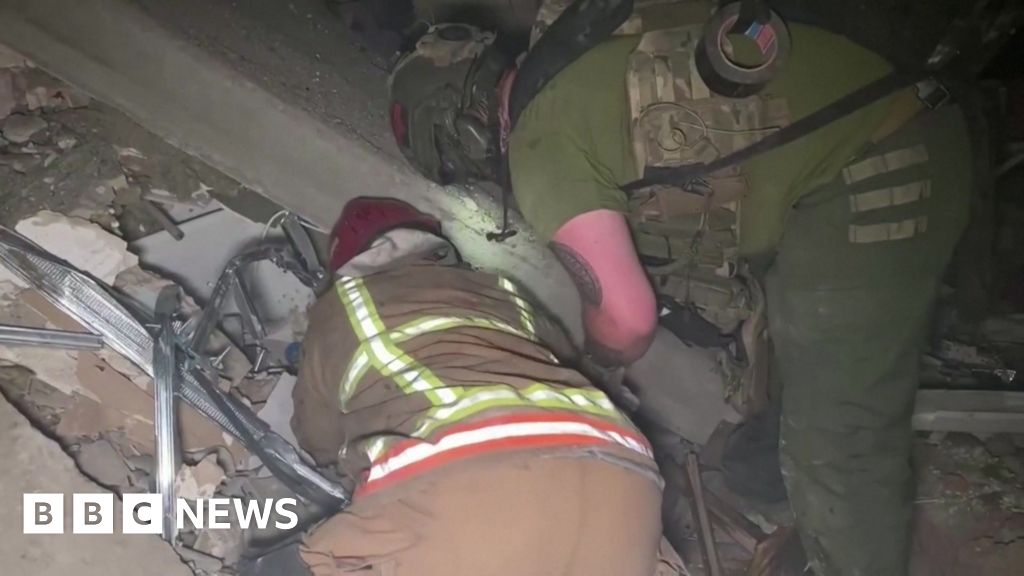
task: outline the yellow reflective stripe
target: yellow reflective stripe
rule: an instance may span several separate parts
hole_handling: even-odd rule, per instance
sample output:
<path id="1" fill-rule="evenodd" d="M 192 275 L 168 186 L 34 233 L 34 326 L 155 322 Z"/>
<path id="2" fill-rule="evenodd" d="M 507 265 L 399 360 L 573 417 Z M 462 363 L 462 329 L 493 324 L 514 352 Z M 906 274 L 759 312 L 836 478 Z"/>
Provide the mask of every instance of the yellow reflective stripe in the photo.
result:
<path id="1" fill-rule="evenodd" d="M 347 412 L 347 404 L 354 392 L 357 385 L 365 375 L 370 365 L 370 358 L 364 347 L 360 346 L 349 365 L 344 378 L 340 387 L 339 397 L 342 413 Z"/>
<path id="2" fill-rule="evenodd" d="M 421 392 L 435 405 L 447 404 L 457 400 L 459 388 L 445 386 L 431 371 L 414 360 L 392 343 L 378 314 L 372 299 L 360 278 L 346 278 L 339 281 L 337 290 L 345 306 L 350 318 L 350 322 L 363 343 L 360 349 L 365 349 L 372 365 L 386 377 L 392 377 L 401 389 L 406 393 Z M 354 392 L 354 383 L 343 382 L 341 394 Z"/>
<path id="3" fill-rule="evenodd" d="M 381 436 L 374 439 L 367 444 L 365 451 L 371 463 L 375 461 L 383 455 L 388 446 L 390 437 L 385 436 Z"/>
<path id="4" fill-rule="evenodd" d="M 523 331 L 500 321 L 482 318 L 448 316 L 450 317 L 431 317 L 415 320 L 389 332 L 387 336 L 392 345 L 402 343 L 418 336 L 432 332 L 458 327 L 477 327 L 502 331 L 526 339 L 532 340 L 531 336 Z M 346 410 L 348 401 L 354 393 L 357 386 L 365 374 L 370 364 L 370 356 L 367 343 L 363 343 L 355 353 L 340 387 L 340 399 L 342 411 Z"/>
<path id="5" fill-rule="evenodd" d="M 337 290 L 347 310 L 350 322 L 354 330 L 359 337 L 361 341 L 366 341 L 384 331 L 384 327 L 378 315 L 372 299 L 363 298 L 365 291 L 361 280 L 357 278 L 347 278 L 337 283 Z"/>
<path id="6" fill-rule="evenodd" d="M 411 339 L 423 334 L 459 327 L 476 327 L 497 330 L 509 333 L 519 337 L 532 340 L 533 336 L 501 321 L 478 317 L 453 316 L 445 317 L 428 317 L 412 321 L 390 332 L 389 336 L 393 342 L 400 343 Z"/>
<path id="7" fill-rule="evenodd" d="M 533 320 L 533 313 L 532 306 L 521 297 L 514 282 L 504 277 L 499 277 L 499 285 L 511 295 L 513 302 L 519 310 L 520 318 L 524 328 L 531 336 L 535 336 L 535 326 Z"/>
<path id="8" fill-rule="evenodd" d="M 441 426 L 458 422 L 463 419 L 493 408 L 532 407 L 551 409 L 559 409 L 609 418 L 617 422 L 628 422 L 611 401 L 601 391 L 590 389 L 557 389 L 541 383 L 535 383 L 523 389 L 500 385 L 474 388 L 453 404 L 433 408 L 417 429 L 411 435 L 415 437 L 424 438 Z"/>

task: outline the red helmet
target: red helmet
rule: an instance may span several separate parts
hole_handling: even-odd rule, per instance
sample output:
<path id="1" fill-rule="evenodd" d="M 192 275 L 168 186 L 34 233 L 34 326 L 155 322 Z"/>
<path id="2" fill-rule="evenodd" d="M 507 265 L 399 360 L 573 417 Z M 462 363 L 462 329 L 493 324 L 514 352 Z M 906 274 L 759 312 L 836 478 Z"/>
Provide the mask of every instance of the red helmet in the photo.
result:
<path id="1" fill-rule="evenodd" d="M 441 236 L 441 225 L 439 220 L 418 210 L 406 202 L 391 198 L 360 197 L 349 201 L 345 206 L 341 215 L 333 227 L 330 236 L 330 266 L 332 272 L 337 271 L 354 257 L 370 247 L 376 239 L 390 231 L 399 228 L 413 228 Z"/>

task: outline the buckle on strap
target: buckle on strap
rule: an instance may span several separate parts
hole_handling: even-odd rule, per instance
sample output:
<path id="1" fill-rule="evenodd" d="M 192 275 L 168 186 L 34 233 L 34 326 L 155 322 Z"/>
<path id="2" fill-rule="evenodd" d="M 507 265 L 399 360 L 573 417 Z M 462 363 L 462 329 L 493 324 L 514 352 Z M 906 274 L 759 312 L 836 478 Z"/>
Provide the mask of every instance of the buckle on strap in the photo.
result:
<path id="1" fill-rule="evenodd" d="M 914 84 L 914 88 L 918 99 L 926 106 L 930 109 L 935 109 L 948 103 L 951 98 L 951 95 L 948 89 L 934 78 L 928 78 Z"/>

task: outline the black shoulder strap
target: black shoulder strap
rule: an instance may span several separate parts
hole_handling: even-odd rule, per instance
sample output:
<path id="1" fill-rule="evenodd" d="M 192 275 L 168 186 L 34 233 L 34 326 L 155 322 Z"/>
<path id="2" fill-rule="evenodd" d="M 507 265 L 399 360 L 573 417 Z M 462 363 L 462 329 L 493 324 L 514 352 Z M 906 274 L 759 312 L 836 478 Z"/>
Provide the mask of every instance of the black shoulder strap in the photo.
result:
<path id="1" fill-rule="evenodd" d="M 509 106 L 510 132 L 516 125 L 521 114 L 532 100 L 558 73 L 585 53 L 611 36 L 613 32 L 627 20 L 633 11 L 633 0 L 574 0 L 572 4 L 561 14 L 527 54 L 518 71 L 509 96 Z M 516 231 L 510 227 L 508 213 L 511 194 L 511 185 L 507 154 L 502 160 L 499 182 L 502 188 L 502 225 L 500 229 L 485 235 L 489 241 L 501 242 L 515 235 Z"/>
<path id="2" fill-rule="evenodd" d="M 521 114 L 533 98 L 562 70 L 588 51 L 610 37 L 614 31 L 628 19 L 633 10 L 633 0 L 574 0 L 570 6 L 557 18 L 527 54 L 517 73 L 509 97 L 509 110 L 510 126 L 514 128 Z"/>
<path id="3" fill-rule="evenodd" d="M 892 73 L 866 85 L 746 147 L 708 163 L 698 163 L 675 167 L 648 167 L 641 179 L 622 186 L 622 190 L 628 193 L 653 185 L 683 186 L 691 180 L 746 161 L 762 153 L 794 141 L 881 99 L 924 79 L 926 75 L 907 75 L 899 73 Z"/>

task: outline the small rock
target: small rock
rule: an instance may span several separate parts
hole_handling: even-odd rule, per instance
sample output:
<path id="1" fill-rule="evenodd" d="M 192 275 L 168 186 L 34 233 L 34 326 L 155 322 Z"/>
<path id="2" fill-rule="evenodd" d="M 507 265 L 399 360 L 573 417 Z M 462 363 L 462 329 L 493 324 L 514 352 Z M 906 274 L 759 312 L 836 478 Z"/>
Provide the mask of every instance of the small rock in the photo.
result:
<path id="1" fill-rule="evenodd" d="M 199 188 L 191 193 L 191 198 L 197 201 L 202 206 L 207 206 L 212 200 L 210 193 L 213 189 L 202 182 L 199 183 Z"/>
<path id="2" fill-rule="evenodd" d="M 80 469 L 86 474 L 101 484 L 111 487 L 130 486 L 130 472 L 121 455 L 105 439 L 87 444 L 83 444 L 78 450 L 76 461 Z"/>
<path id="3" fill-rule="evenodd" d="M 211 498 L 218 487 L 225 477 L 224 471 L 217 463 L 216 454 L 209 454 L 194 466 L 184 466 L 179 472 L 176 479 L 176 491 L 179 497 L 189 500 L 194 500 Z"/>
<path id="4" fill-rule="evenodd" d="M 9 116 L 3 123 L 2 131 L 5 138 L 10 141 L 16 143 L 26 143 L 38 132 L 46 128 L 47 124 L 43 119 L 36 116 L 17 114 Z"/>
<path id="5" fill-rule="evenodd" d="M 200 552 L 220 559 L 226 564 L 233 565 L 240 559 L 246 543 L 245 534 L 235 522 L 231 522 L 229 529 L 208 529 L 200 531 L 193 548 Z"/>
<path id="6" fill-rule="evenodd" d="M 56 142 L 58 146 L 61 150 L 68 150 L 74 147 L 77 143 L 77 139 L 73 136 L 63 135 L 58 138 Z"/>
<path id="7" fill-rule="evenodd" d="M 132 456 L 126 459 L 127 465 L 133 470 L 140 470 L 145 472 L 148 474 L 152 474 L 155 469 L 155 462 L 153 456 L 146 454 L 142 454 L 140 455 Z"/>
<path id="8" fill-rule="evenodd" d="M 152 175 L 155 170 L 152 162 L 142 152 L 135 148 L 131 147 L 119 147 L 115 146 L 118 156 L 118 160 L 124 172 L 129 175 L 137 177 L 142 176 Z"/>

